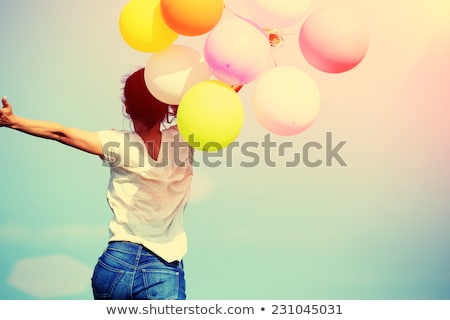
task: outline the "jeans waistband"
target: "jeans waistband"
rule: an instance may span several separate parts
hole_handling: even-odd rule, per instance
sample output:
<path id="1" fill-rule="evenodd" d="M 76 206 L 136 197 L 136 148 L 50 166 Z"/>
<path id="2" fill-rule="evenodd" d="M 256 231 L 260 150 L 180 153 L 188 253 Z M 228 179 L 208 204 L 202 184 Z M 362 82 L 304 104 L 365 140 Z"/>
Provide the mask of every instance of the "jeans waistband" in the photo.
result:
<path id="1" fill-rule="evenodd" d="M 153 252 L 142 245 L 137 243 L 134 243 L 126 241 L 112 241 L 108 243 L 108 248 L 118 250 L 123 252 L 132 253 L 136 253 L 140 252 L 154 254 Z"/>
<path id="2" fill-rule="evenodd" d="M 156 257 L 162 262 L 166 264 L 172 265 L 175 264 L 181 264 L 182 266 L 183 262 L 181 261 L 174 261 L 169 263 L 160 257 L 155 253 L 149 249 L 140 244 L 126 241 L 110 241 L 108 244 L 108 249 L 111 249 L 119 251 L 126 253 L 140 255 L 151 255 Z"/>

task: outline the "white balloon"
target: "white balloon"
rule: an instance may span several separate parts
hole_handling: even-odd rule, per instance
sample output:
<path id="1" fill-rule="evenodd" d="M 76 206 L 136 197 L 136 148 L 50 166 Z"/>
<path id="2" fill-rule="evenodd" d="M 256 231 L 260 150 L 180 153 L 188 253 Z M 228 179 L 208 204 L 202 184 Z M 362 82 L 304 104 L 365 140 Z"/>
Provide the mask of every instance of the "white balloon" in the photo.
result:
<path id="1" fill-rule="evenodd" d="M 250 12 L 256 23 L 260 24 L 262 27 L 275 28 L 286 28 L 294 25 L 300 22 L 303 16 L 307 11 L 311 4 L 311 0 L 246 0 Z"/>
<path id="2" fill-rule="evenodd" d="M 280 66 L 270 70 L 263 75 L 256 81 L 253 96 L 253 110 L 257 119 L 266 129 L 275 134 L 286 136 L 294 135 L 302 132 L 311 126 L 317 117 L 320 109 L 320 93 L 318 87 L 313 79 L 305 72 L 298 68 L 290 66 Z"/>
<path id="3" fill-rule="evenodd" d="M 211 72 L 207 64 L 199 52 L 192 48 L 182 45 L 172 45 L 166 49 L 155 53 L 151 55 L 146 65 L 144 74 L 146 86 L 155 98 L 165 103 L 173 105 L 178 105 L 185 93 L 194 85 L 202 81 L 209 80 L 211 76 Z"/>

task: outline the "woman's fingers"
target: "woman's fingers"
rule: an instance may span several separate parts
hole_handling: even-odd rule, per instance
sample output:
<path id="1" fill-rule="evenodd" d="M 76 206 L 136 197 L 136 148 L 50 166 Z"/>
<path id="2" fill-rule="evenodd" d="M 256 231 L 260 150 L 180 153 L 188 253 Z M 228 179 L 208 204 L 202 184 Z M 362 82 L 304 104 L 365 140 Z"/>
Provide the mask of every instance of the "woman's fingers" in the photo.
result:
<path id="1" fill-rule="evenodd" d="M 2 99 L 2 102 L 3 108 L 10 108 L 10 106 L 6 96 L 5 95 Z"/>

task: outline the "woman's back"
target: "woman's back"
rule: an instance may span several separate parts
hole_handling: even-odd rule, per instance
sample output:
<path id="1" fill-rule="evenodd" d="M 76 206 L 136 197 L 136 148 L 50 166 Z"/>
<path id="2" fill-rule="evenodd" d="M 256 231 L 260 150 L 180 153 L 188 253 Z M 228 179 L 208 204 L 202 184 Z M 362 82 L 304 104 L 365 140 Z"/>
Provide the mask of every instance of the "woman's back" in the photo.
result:
<path id="1" fill-rule="evenodd" d="M 137 242 L 147 247 L 167 261 L 180 260 L 186 252 L 186 247 L 183 220 L 184 209 L 188 202 L 193 172 L 191 162 L 192 148 L 181 141 L 177 127 L 173 126 L 168 129 L 162 130 L 160 149 L 156 162 L 148 153 L 149 147 L 137 133 L 111 130 L 99 132 L 100 138 L 104 147 L 105 163 L 110 166 L 111 175 L 107 193 L 108 202 L 114 216 L 110 224 L 111 240 Z"/>

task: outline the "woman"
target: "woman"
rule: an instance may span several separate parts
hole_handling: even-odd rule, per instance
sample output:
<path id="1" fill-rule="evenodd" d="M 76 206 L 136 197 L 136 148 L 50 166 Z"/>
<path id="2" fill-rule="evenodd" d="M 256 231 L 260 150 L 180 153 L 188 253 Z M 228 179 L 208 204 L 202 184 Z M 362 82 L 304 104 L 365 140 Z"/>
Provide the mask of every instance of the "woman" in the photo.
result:
<path id="1" fill-rule="evenodd" d="M 143 67 L 126 78 L 123 90 L 123 103 L 126 113 L 131 119 L 135 131 L 128 132 L 111 130 L 96 132 L 90 132 L 74 128 L 69 128 L 57 123 L 27 119 L 15 115 L 6 97 L 2 99 L 3 106 L 0 110 L 0 126 L 8 127 L 41 138 L 50 139 L 98 156 L 110 167 L 110 179 L 107 191 L 107 199 L 113 215 L 109 228 L 110 236 L 107 247 L 97 262 L 92 278 L 92 291 L 95 299 L 186 299 L 185 282 L 182 258 L 187 250 L 187 242 L 183 224 L 183 214 L 188 201 L 192 175 L 192 149 L 180 139 L 177 127 L 170 124 L 170 118 L 176 115 L 176 110 L 157 100 L 151 95 L 145 84 Z"/>

